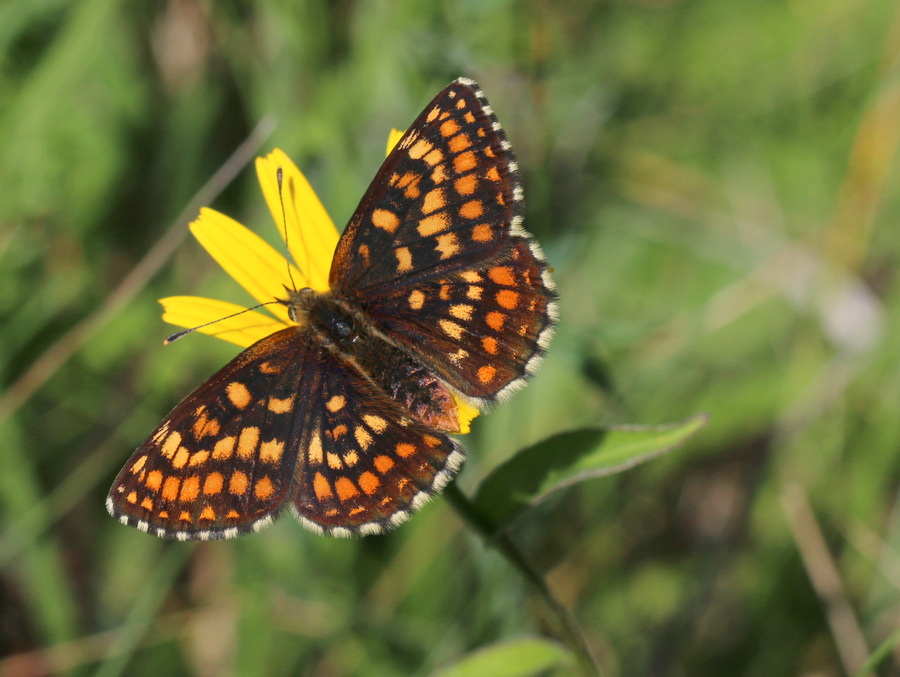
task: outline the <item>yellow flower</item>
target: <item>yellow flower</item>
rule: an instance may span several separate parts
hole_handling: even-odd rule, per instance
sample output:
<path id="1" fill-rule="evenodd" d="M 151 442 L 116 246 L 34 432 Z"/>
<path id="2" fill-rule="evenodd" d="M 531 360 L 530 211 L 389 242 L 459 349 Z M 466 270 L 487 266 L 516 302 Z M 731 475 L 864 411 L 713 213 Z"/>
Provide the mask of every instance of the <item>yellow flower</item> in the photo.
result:
<path id="1" fill-rule="evenodd" d="M 265 158 L 256 158 L 256 170 L 267 203 L 281 235 L 287 242 L 296 264 L 285 262 L 285 256 L 238 222 L 210 208 L 202 208 L 197 219 L 190 224 L 191 232 L 214 259 L 261 304 L 285 297 L 285 289 L 309 287 L 322 292 L 329 290 L 328 277 L 332 259 L 339 237 L 335 226 L 304 176 L 283 151 L 275 149 Z M 175 296 L 159 299 L 164 308 L 163 321 L 187 328 L 214 322 L 197 330 L 245 348 L 273 333 L 293 324 L 284 305 L 274 304 L 265 307 L 274 317 L 255 310 L 247 310 L 241 305 L 195 296 Z M 469 423 L 478 413 L 477 409 L 457 397 L 461 433 L 469 433 Z M 388 153 L 402 136 L 402 132 L 392 130 L 388 143 Z M 279 194 L 277 172 L 281 167 L 283 194 Z"/>

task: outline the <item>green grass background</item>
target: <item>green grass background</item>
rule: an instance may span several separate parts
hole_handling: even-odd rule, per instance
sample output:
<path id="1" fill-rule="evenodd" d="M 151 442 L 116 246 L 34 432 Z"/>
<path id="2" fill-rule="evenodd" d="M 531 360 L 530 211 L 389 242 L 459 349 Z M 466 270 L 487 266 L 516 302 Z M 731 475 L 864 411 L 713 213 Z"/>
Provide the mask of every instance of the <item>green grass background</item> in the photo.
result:
<path id="1" fill-rule="evenodd" d="M 102 506 L 119 467 L 170 407 L 234 354 L 234 347 L 197 334 L 166 348 L 157 298 L 184 292 L 246 303 L 250 298 L 187 236 L 144 277 L 136 274 L 172 224 L 187 233 L 179 213 L 258 123 L 269 115 L 278 124 L 257 152 L 282 147 L 305 172 L 339 227 L 345 223 L 381 162 L 388 129 L 407 125 L 438 90 L 460 74 L 482 84 L 519 157 L 526 194 L 526 226 L 544 246 L 560 291 L 561 323 L 543 368 L 527 390 L 475 423 L 460 484 L 464 493 L 515 451 L 559 431 L 617 422 L 657 424 L 709 411 L 710 425 L 680 450 L 625 473 L 580 484 L 518 519 L 510 535 L 576 618 L 606 675 L 849 675 L 897 626 L 900 615 L 900 284 L 900 187 L 893 160 L 900 130 L 900 11 L 888 0 L 694 0 L 228 1 L 4 0 L 0 5 L 0 438 L 0 675 L 427 675 L 495 642 L 550 632 L 518 571 L 480 541 L 441 498 L 391 535 L 348 541 L 318 538 L 287 518 L 257 536 L 195 546 L 162 542 L 113 522 Z M 210 202 L 274 243 L 277 237 L 250 164 Z M 900 675 L 897 653 L 879 664 L 877 675 Z"/>

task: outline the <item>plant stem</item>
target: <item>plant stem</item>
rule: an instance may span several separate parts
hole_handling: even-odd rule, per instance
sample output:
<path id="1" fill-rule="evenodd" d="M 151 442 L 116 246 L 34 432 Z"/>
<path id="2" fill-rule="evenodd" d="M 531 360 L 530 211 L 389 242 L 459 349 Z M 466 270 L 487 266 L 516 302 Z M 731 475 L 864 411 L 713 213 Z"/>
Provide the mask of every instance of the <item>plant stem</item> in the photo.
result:
<path id="1" fill-rule="evenodd" d="M 487 545 L 496 548 L 530 585 L 543 604 L 554 626 L 559 639 L 565 643 L 574 654 L 582 674 L 592 677 L 601 677 L 602 673 L 590 650 L 579 625 L 572 615 L 553 594 L 543 577 L 534 569 L 514 542 L 506 534 L 498 534 L 492 523 L 481 514 L 462 492 L 455 481 L 450 483 L 444 491 L 445 497 L 466 523 L 481 535 Z"/>

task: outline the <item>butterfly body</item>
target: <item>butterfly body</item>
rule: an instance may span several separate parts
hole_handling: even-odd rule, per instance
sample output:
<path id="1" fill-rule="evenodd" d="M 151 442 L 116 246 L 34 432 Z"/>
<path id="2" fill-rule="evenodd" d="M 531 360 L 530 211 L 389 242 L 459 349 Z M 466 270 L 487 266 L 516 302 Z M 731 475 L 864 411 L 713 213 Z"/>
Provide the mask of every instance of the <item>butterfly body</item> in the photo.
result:
<path id="1" fill-rule="evenodd" d="M 295 325 L 276 332 L 249 347 L 175 407 L 125 464 L 107 498 L 108 511 L 122 522 L 159 536 L 181 540 L 229 538 L 261 527 L 288 509 L 312 530 L 339 536 L 380 533 L 401 523 L 453 478 L 464 458 L 460 445 L 445 433 L 460 432 L 462 404 L 484 407 L 520 388 L 535 371 L 549 342 L 556 316 L 555 292 L 541 250 L 522 227 L 522 191 L 510 145 L 476 83 L 461 78 L 443 90 L 424 110 L 386 159 L 338 242 L 331 267 L 328 291 L 289 290 L 285 304 Z"/>
<path id="2" fill-rule="evenodd" d="M 288 309 L 290 317 L 301 326 L 310 327 L 313 335 L 312 340 L 320 344 L 342 363 L 343 368 L 354 370 L 396 402 L 412 416 L 441 431 L 455 433 L 460 431 L 457 405 L 450 387 L 432 369 L 372 327 L 364 312 L 352 306 L 348 300 L 337 298 L 333 292 L 319 293 L 308 288 L 296 292 L 289 291 Z"/>

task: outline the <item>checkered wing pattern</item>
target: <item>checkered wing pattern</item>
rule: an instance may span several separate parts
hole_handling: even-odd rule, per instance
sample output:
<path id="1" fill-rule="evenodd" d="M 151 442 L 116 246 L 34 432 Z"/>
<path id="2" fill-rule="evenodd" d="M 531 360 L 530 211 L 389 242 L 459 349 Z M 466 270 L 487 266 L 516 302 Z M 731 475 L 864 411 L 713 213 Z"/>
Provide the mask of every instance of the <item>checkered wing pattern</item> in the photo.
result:
<path id="1" fill-rule="evenodd" d="M 178 405 L 131 458 L 116 479 L 108 499 L 108 510 L 122 522 L 162 537 L 185 540 L 229 538 L 265 526 L 286 506 L 291 504 L 303 523 L 314 531 L 342 536 L 379 532 L 402 522 L 448 481 L 464 457 L 448 437 L 405 417 L 396 403 L 372 386 L 362 375 L 305 337 L 303 328 L 287 328 L 264 339 L 242 353 Z"/>
<path id="2" fill-rule="evenodd" d="M 107 509 L 120 521 L 159 536 L 181 540 L 227 538 L 267 525 L 288 501 L 298 450 L 293 438 L 302 382 L 316 366 L 314 351 L 298 339 L 298 328 L 287 328 L 252 345 L 181 402 L 134 453 L 116 479 L 107 500 Z"/>
<path id="3" fill-rule="evenodd" d="M 298 483 L 293 500 L 293 507 L 302 523 L 313 530 L 340 536 L 377 533 L 400 524 L 448 482 L 462 463 L 464 456 L 451 439 L 411 417 L 382 391 L 376 388 L 352 369 L 326 368 L 319 372 L 311 388 L 300 447 L 303 451 L 297 474 Z"/>
<path id="4" fill-rule="evenodd" d="M 552 331 L 556 314 L 555 292 L 539 247 L 522 228 L 522 191 L 510 146 L 482 92 L 471 80 L 459 79 L 442 91 L 416 120 L 386 160 L 339 241 L 331 267 L 330 291 L 290 290 L 285 304 L 297 325 L 275 333 L 251 346 L 175 407 L 120 471 L 107 498 L 107 509 L 116 518 L 143 531 L 178 540 L 228 538 L 262 527 L 288 507 L 308 528 L 337 536 L 377 533 L 400 523 L 450 480 L 464 459 L 460 447 L 436 428 L 456 430 L 456 409 L 448 385 L 484 405 L 520 386 L 537 367 Z"/>
<path id="5" fill-rule="evenodd" d="M 365 310 L 368 320 L 393 341 L 437 369 L 445 380 L 467 395 L 486 404 L 520 386 L 536 370 L 551 335 L 556 313 L 555 294 L 541 250 L 522 227 L 522 191 L 511 147 L 483 94 L 472 81 L 461 78 L 441 92 L 425 109 L 390 154 L 357 209 L 339 243 L 330 274 L 334 291 Z"/>

